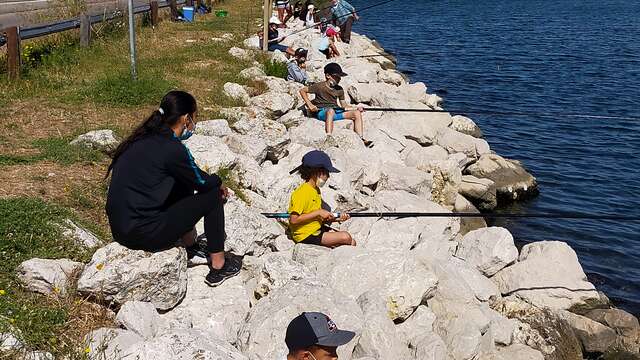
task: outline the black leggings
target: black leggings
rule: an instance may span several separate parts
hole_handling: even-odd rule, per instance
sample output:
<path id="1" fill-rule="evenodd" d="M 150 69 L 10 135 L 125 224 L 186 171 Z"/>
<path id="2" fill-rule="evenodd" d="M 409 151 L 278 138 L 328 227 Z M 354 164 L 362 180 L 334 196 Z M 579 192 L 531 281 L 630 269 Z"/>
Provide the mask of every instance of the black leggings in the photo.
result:
<path id="1" fill-rule="evenodd" d="M 218 187 L 208 192 L 195 194 L 190 191 L 186 191 L 175 186 L 165 204 L 166 209 L 161 215 L 160 220 L 163 225 L 159 227 L 158 231 L 138 239 L 134 243 L 128 242 L 124 245 L 130 248 L 151 251 L 158 251 L 174 247 L 180 237 L 192 230 L 200 219 L 204 217 L 204 227 L 207 240 L 207 249 L 209 253 L 216 253 L 224 251 L 225 230 L 223 201 Z"/>

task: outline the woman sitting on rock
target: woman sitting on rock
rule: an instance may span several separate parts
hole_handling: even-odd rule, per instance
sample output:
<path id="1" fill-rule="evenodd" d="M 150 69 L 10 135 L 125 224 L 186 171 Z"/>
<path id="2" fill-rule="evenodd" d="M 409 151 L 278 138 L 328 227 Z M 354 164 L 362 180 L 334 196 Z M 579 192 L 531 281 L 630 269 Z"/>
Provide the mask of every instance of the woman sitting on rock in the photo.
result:
<path id="1" fill-rule="evenodd" d="M 112 174 L 107 200 L 106 210 L 114 240 L 122 245 L 132 249 L 150 251 L 160 251 L 177 245 L 179 241 L 190 250 L 197 246 L 195 225 L 203 216 L 209 256 L 210 270 L 204 281 L 211 286 L 215 286 L 240 272 L 238 261 L 225 260 L 224 245 L 225 238 L 223 205 L 229 193 L 217 175 L 204 172 L 196 165 L 190 152 L 182 142 L 190 137 L 195 129 L 196 101 L 192 95 L 181 91 L 170 91 L 162 100 L 161 105 L 118 146 L 112 154 L 112 160 L 106 175 Z"/>
<path id="2" fill-rule="evenodd" d="M 304 155 L 300 166 L 289 173 L 299 172 L 305 182 L 292 193 L 288 211 L 290 215 L 289 220 L 290 233 L 296 243 L 319 245 L 332 248 L 344 245 L 356 245 L 350 234 L 344 231 L 334 231 L 324 224 L 337 221 L 342 222 L 350 219 L 346 213 L 337 218 L 329 211 L 322 208 L 321 188 L 325 185 L 331 173 L 338 173 L 338 169 L 334 168 L 328 155 L 322 151 L 314 150 Z"/>

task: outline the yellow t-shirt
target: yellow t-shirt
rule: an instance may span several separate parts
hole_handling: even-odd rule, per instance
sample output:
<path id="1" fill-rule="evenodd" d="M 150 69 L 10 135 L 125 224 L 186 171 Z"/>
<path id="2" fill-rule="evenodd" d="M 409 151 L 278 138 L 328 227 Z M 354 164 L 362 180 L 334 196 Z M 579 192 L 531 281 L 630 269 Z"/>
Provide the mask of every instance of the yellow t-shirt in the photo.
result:
<path id="1" fill-rule="evenodd" d="M 292 193 L 288 210 L 289 214 L 296 213 L 299 215 L 306 214 L 321 209 L 322 201 L 320 191 L 315 188 L 306 182 L 301 185 Z M 314 234 L 318 235 L 323 224 L 319 221 L 315 220 L 307 223 L 296 225 L 289 225 L 291 234 L 295 242 L 299 242 L 305 239 L 310 235 Z"/>

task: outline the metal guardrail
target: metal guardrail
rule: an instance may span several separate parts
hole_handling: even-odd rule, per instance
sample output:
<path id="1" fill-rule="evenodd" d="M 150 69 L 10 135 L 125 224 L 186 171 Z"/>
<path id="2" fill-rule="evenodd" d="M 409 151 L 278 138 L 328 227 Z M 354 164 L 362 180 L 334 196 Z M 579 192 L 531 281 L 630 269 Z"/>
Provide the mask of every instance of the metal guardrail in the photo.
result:
<path id="1" fill-rule="evenodd" d="M 23 40 L 35 38 L 69 30 L 79 28 L 81 22 L 80 18 L 72 18 L 74 19 L 65 20 L 43 24 L 27 27 L 20 27 L 19 32 L 20 39 Z M 90 23 L 93 24 L 105 21 L 109 21 L 122 16 L 122 14 L 116 11 L 106 15 L 99 14 L 90 16 Z M 151 11 L 148 3 L 134 8 L 134 13 L 137 14 Z M 169 1 L 158 1 L 158 8 L 162 8 L 169 7 Z M 0 46 L 4 46 L 6 43 L 6 37 L 1 35 L 0 36 Z M 181 5 L 187 2 L 184 0 L 180 0 L 175 3 Z"/>

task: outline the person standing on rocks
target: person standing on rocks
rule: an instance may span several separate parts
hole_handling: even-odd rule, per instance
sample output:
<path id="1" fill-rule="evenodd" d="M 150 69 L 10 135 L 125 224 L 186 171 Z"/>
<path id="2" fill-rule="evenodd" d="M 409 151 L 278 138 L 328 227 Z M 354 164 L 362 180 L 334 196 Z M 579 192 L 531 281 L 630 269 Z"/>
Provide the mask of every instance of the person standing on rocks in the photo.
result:
<path id="1" fill-rule="evenodd" d="M 337 221 L 343 222 L 349 219 L 348 214 L 342 214 L 337 218 L 329 211 L 322 208 L 321 188 L 326 184 L 331 173 L 339 173 L 338 169 L 333 166 L 329 156 L 321 151 L 315 150 L 309 152 L 303 156 L 301 165 L 290 172 L 290 175 L 298 171 L 304 181 L 291 195 L 288 212 L 290 214 L 289 221 L 290 233 L 296 243 L 318 245 L 332 248 L 344 245 L 356 245 L 355 241 L 347 231 L 334 231 L 324 224 Z"/>
<path id="2" fill-rule="evenodd" d="M 292 16 L 291 6 L 290 5 L 289 0 L 276 0 L 277 14 L 278 12 L 278 18 L 280 21 L 280 27 L 286 27 L 286 23 L 288 19 Z"/>
<path id="3" fill-rule="evenodd" d="M 362 114 L 364 108 L 360 105 L 354 108 L 347 108 L 349 107 L 345 100 L 345 91 L 339 84 L 341 78 L 347 75 L 337 63 L 329 63 L 324 68 L 326 80 L 301 89 L 300 94 L 304 101 L 309 111 L 314 114 L 320 120 L 325 121 L 325 129 L 327 134 L 331 135 L 333 131 L 334 125 L 332 122 L 347 119 L 354 121 L 354 130 L 360 137 L 366 146 L 371 146 L 371 142 L 363 138 L 364 134 Z M 308 94 L 314 94 L 315 98 L 311 101 Z"/>
<path id="4" fill-rule="evenodd" d="M 288 71 L 287 80 L 290 81 L 294 81 L 306 85 L 308 78 L 306 71 L 306 63 L 308 52 L 305 48 L 298 48 L 295 52 L 295 57 L 288 62 L 287 67 Z"/>
<path id="5" fill-rule="evenodd" d="M 349 3 L 345 0 L 332 0 L 333 7 L 332 8 L 332 13 L 333 19 L 335 24 L 340 27 L 340 34 L 342 41 L 346 43 L 350 43 L 351 35 L 351 31 L 354 20 L 357 21 L 360 19 L 356 12 L 355 8 Z"/>
<path id="6" fill-rule="evenodd" d="M 241 264 L 231 259 L 225 259 L 224 245 L 225 239 L 225 221 L 223 205 L 228 196 L 228 190 L 217 175 L 211 175 L 197 167 L 189 150 L 182 142 L 194 133 L 197 108 L 195 97 L 183 91 L 171 91 L 162 98 L 161 105 L 114 150 L 107 174 L 112 174 L 106 205 L 106 210 L 114 240 L 124 246 L 134 250 L 159 251 L 176 246 L 179 240 L 188 250 L 195 250 L 197 234 L 194 225 L 204 217 L 204 227 L 207 240 L 206 248 L 209 255 L 210 270 L 204 281 L 209 285 L 215 286 L 240 272 Z"/>
<path id="7" fill-rule="evenodd" d="M 355 336 L 355 332 L 339 329 L 337 326 L 327 315 L 319 312 L 303 312 L 291 321 L 286 329 L 285 342 L 289 351 L 286 360 L 338 360 L 337 348 L 350 342 Z"/>

